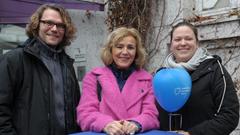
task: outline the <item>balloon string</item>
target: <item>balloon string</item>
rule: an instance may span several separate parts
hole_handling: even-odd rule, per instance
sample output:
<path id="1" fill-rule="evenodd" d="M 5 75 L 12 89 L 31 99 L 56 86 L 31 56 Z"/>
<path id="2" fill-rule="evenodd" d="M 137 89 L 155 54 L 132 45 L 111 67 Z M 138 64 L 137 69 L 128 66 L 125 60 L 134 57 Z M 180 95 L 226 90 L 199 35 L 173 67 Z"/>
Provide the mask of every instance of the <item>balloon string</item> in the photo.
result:
<path id="1" fill-rule="evenodd" d="M 169 116 L 169 130 L 172 131 L 172 113 L 170 113 Z"/>
<path id="2" fill-rule="evenodd" d="M 180 114 L 169 113 L 169 131 L 181 130 L 182 128 L 182 115 Z"/>

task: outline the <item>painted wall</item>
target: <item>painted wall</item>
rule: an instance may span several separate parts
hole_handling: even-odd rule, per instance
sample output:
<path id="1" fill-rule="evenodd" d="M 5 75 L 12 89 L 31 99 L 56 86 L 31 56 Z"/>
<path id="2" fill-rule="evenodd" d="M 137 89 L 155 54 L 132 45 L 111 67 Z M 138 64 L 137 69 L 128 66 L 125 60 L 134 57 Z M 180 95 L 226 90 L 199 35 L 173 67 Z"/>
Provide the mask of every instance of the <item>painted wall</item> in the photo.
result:
<path id="1" fill-rule="evenodd" d="M 107 32 L 107 28 L 105 24 L 105 19 L 106 17 L 105 12 L 96 11 L 74 10 L 69 10 L 71 16 L 77 28 L 77 35 L 75 40 L 70 46 L 66 48 L 66 52 L 73 58 L 75 59 L 75 64 L 74 64 L 77 75 L 81 85 L 81 80 L 85 73 L 89 71 L 91 69 L 96 66 L 101 66 L 102 64 L 100 57 L 100 48 L 103 46 L 104 42 Z"/>

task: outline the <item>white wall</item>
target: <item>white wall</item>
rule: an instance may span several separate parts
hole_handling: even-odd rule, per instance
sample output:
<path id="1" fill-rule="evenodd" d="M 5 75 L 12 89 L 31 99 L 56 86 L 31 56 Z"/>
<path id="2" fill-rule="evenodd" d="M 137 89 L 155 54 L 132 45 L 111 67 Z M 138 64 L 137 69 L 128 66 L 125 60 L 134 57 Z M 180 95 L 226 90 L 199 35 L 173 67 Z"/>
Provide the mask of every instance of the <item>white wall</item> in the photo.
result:
<path id="1" fill-rule="evenodd" d="M 100 49 L 103 45 L 107 34 L 107 28 L 105 23 L 106 13 L 103 11 L 96 11 L 74 10 L 69 10 L 71 16 L 73 21 L 77 28 L 77 32 L 75 41 L 68 47 L 66 49 L 67 54 L 68 54 L 74 59 L 75 59 L 74 67 L 79 81 L 80 89 L 81 87 L 82 77 L 89 71 L 93 68 L 97 66 L 103 66 L 102 62 L 100 58 Z"/>
<path id="2" fill-rule="evenodd" d="M 80 62 L 85 64 L 84 65 L 86 66 L 86 70 L 88 71 L 92 68 L 96 66 L 102 65 L 102 63 L 100 59 L 100 48 L 102 47 L 106 37 L 107 33 L 107 28 L 105 24 L 105 20 L 106 16 L 105 12 L 101 11 L 95 11 L 75 10 L 70 10 L 70 14 L 77 28 L 77 36 L 76 40 L 72 43 L 72 45 L 67 48 L 67 51 L 70 56 L 75 59 L 76 63 Z"/>

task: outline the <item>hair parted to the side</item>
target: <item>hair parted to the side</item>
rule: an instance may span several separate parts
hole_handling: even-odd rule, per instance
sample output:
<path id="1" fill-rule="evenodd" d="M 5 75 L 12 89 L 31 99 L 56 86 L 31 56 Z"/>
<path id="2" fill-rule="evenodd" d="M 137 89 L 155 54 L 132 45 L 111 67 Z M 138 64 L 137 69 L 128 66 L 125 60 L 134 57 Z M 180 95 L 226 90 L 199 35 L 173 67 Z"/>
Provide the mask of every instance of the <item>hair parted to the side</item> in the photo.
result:
<path id="1" fill-rule="evenodd" d="M 65 29 L 65 33 L 63 39 L 64 40 L 60 43 L 62 47 L 66 46 L 71 44 L 71 43 L 75 38 L 76 29 L 73 23 L 69 14 L 62 6 L 55 4 L 46 4 L 42 5 L 34 12 L 30 18 L 30 21 L 26 28 L 26 33 L 29 38 L 39 37 L 38 36 L 39 28 L 41 17 L 42 19 L 43 12 L 47 9 L 52 9 L 56 11 L 61 15 L 63 22 L 64 23 L 66 27 Z"/>
<path id="2" fill-rule="evenodd" d="M 135 66 L 136 64 L 137 69 L 141 69 L 145 63 L 147 53 L 146 52 L 143 46 L 140 34 L 139 33 L 135 28 L 119 27 L 110 33 L 107 38 L 104 48 L 102 50 L 101 54 L 101 58 L 104 64 L 107 66 L 113 63 L 112 50 L 113 46 L 115 45 L 123 39 L 124 37 L 131 36 L 136 40 L 136 54 L 134 62 Z"/>
<path id="3" fill-rule="evenodd" d="M 181 22 L 180 22 L 173 26 L 171 31 L 170 34 L 170 42 L 172 42 L 173 34 L 173 33 L 178 27 L 185 26 L 189 27 L 193 32 L 195 36 L 196 40 L 196 42 L 200 41 L 198 39 L 198 31 L 196 27 L 194 25 L 187 21 L 183 21 Z"/>

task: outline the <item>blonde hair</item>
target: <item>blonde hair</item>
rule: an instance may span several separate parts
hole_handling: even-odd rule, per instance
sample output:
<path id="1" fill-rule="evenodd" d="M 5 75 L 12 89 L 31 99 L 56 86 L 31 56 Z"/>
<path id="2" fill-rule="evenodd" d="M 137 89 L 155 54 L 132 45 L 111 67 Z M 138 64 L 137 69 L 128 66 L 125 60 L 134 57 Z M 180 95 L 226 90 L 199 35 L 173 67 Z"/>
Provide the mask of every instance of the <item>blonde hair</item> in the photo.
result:
<path id="1" fill-rule="evenodd" d="M 39 37 L 38 36 L 40 20 L 42 18 L 43 12 L 47 9 L 51 9 L 57 11 L 61 15 L 63 22 L 64 23 L 66 27 L 65 29 L 65 33 L 62 41 L 61 44 L 62 47 L 66 46 L 71 44 L 71 43 L 75 38 L 76 29 L 73 23 L 72 22 L 71 18 L 68 12 L 62 7 L 56 4 L 43 4 L 45 5 L 41 5 L 33 14 L 30 19 L 30 21 L 26 28 L 26 33 L 29 38 Z"/>
<path id="2" fill-rule="evenodd" d="M 120 27 L 111 32 L 108 36 L 104 47 L 102 50 L 101 54 L 101 58 L 104 64 L 107 66 L 113 63 L 112 50 L 113 46 L 115 45 L 123 39 L 124 37 L 131 36 L 136 40 L 136 54 L 135 58 L 134 63 L 138 69 L 142 68 L 145 63 L 146 57 L 146 52 L 143 46 L 139 32 L 136 29 L 132 28 Z"/>

